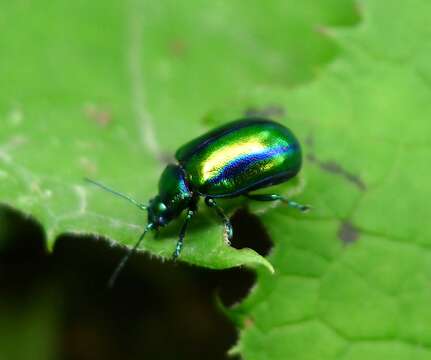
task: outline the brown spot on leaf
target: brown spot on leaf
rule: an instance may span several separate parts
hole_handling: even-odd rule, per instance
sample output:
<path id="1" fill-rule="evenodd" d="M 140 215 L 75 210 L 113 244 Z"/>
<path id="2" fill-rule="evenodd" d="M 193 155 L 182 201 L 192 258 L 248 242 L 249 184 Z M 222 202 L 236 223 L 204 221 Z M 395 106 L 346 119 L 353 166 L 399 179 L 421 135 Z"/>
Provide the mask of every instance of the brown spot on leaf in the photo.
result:
<path id="1" fill-rule="evenodd" d="M 97 171 L 97 167 L 95 163 L 86 157 L 83 157 L 79 158 L 79 163 L 86 173 L 91 174 L 95 174 Z"/>
<path id="2" fill-rule="evenodd" d="M 165 152 L 163 152 L 159 154 L 158 159 L 161 163 L 166 164 L 171 164 L 176 162 L 175 158 L 171 153 Z"/>
<path id="3" fill-rule="evenodd" d="M 304 142 L 307 146 L 312 147 L 314 146 L 314 137 L 310 134 L 305 138 Z"/>
<path id="4" fill-rule="evenodd" d="M 244 320 L 244 328 L 251 328 L 249 327 L 253 326 L 254 322 L 252 318 L 250 317 L 246 317 Z"/>
<path id="5" fill-rule="evenodd" d="M 319 25 L 314 28 L 314 29 L 317 33 L 322 35 L 326 37 L 330 37 L 332 34 L 330 28 L 326 27 L 328 26 L 320 25 Z"/>
<path id="6" fill-rule="evenodd" d="M 321 170 L 343 177 L 348 181 L 356 186 L 360 191 L 366 191 L 366 186 L 363 180 L 359 176 L 352 173 L 345 169 L 343 166 L 336 162 L 331 160 L 325 161 L 321 161 L 312 153 L 307 154 L 307 159 L 311 162 L 317 164 Z"/>
<path id="7" fill-rule="evenodd" d="M 84 110 L 85 115 L 91 120 L 103 127 L 107 126 L 112 120 L 112 116 L 111 111 L 98 105 L 90 104 L 85 107 Z"/>
<path id="8" fill-rule="evenodd" d="M 339 239 L 344 243 L 342 244 L 348 245 L 353 243 L 357 241 L 360 235 L 359 231 L 355 226 L 354 228 L 353 224 L 348 221 L 343 221 L 340 225 L 337 235 Z"/>
<path id="9" fill-rule="evenodd" d="M 187 49 L 185 42 L 180 39 L 175 39 L 169 43 L 169 51 L 173 56 L 178 57 L 182 57 L 185 53 Z"/>
<path id="10" fill-rule="evenodd" d="M 244 112 L 245 116 L 256 117 L 272 117 L 277 118 L 285 116 L 286 113 L 284 108 L 280 105 L 274 105 L 276 104 L 272 105 L 269 105 L 265 107 L 261 108 L 255 107 L 251 107 L 249 108 Z"/>

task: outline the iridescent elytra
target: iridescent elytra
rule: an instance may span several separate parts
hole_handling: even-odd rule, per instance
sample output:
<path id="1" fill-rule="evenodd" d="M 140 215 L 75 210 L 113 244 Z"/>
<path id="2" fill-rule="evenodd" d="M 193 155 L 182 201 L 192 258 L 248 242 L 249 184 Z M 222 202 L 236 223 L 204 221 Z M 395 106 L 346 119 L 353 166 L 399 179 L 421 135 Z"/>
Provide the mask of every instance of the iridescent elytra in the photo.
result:
<path id="1" fill-rule="evenodd" d="M 200 198 L 204 198 L 205 204 L 214 210 L 224 223 L 226 237 L 228 244 L 233 232 L 229 219 L 217 203 L 217 199 L 244 196 L 255 201 L 281 201 L 294 208 L 305 211 L 310 207 L 298 203 L 276 194 L 251 194 L 256 190 L 284 182 L 296 176 L 301 169 L 302 155 L 300 143 L 290 129 L 277 122 L 262 118 L 247 118 L 228 123 L 210 131 L 180 147 L 175 156 L 178 163 L 167 165 L 160 177 L 157 196 L 151 199 L 148 204 L 143 204 L 124 194 L 120 193 L 92 180 L 86 180 L 128 200 L 143 210 L 148 210 L 148 223 L 136 244 L 124 257 L 111 276 L 109 284 L 112 285 L 121 270 L 129 258 L 136 250 L 147 232 L 164 226 L 185 212 L 184 220 L 175 249 L 172 256 L 175 260 L 181 252 L 186 231 L 190 221 L 197 212 L 197 205 Z"/>

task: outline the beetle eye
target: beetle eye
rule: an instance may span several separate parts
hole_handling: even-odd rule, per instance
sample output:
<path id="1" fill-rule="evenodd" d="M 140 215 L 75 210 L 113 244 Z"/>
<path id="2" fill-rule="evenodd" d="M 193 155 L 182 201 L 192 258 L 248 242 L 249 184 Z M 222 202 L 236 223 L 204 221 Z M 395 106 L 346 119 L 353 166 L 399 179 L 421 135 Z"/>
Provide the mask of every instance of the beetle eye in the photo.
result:
<path id="1" fill-rule="evenodd" d="M 165 219 L 163 217 L 159 217 L 158 219 L 158 223 L 161 225 L 165 225 Z"/>

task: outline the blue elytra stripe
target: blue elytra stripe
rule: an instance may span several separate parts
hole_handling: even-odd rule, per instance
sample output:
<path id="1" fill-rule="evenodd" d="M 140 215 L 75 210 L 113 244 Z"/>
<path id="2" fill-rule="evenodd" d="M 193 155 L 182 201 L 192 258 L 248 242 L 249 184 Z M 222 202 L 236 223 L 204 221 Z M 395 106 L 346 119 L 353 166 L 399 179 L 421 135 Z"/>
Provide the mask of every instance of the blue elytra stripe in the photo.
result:
<path id="1" fill-rule="evenodd" d="M 228 179 L 236 177 L 239 174 L 245 171 L 250 165 L 254 165 L 259 162 L 271 159 L 282 154 L 286 154 L 288 152 L 294 151 L 298 148 L 297 144 L 291 144 L 287 146 L 282 146 L 271 148 L 266 149 L 261 152 L 254 153 L 243 155 L 239 157 L 232 161 L 221 169 L 218 174 L 209 180 L 210 183 L 217 183 L 225 179 Z"/>

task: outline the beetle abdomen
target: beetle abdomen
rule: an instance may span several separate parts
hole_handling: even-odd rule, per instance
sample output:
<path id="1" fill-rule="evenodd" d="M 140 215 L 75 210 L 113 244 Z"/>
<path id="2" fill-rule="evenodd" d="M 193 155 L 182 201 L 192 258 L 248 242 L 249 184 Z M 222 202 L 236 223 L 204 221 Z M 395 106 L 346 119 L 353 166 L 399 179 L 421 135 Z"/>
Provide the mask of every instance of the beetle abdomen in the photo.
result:
<path id="1" fill-rule="evenodd" d="M 201 194 L 216 197 L 228 197 L 285 181 L 297 174 L 301 166 L 301 149 L 298 141 L 291 131 L 285 127 L 275 122 L 263 119 L 246 119 L 227 124 L 208 133 L 190 142 L 179 149 L 176 154 L 176 158 L 187 174 L 188 181 L 193 188 Z"/>

